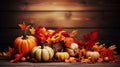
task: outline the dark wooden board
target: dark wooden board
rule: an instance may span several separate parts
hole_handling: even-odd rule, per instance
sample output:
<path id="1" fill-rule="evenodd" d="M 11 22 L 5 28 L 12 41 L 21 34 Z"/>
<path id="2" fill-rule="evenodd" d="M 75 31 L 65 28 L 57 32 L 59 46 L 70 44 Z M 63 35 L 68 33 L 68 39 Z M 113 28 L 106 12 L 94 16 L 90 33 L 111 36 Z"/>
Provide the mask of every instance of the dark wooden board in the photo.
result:
<path id="1" fill-rule="evenodd" d="M 57 10 L 59 8 L 60 10 L 60 8 L 64 10 L 98 10 L 105 9 L 103 10 L 112 9 L 117 9 L 120 5 L 119 6 L 119 1 L 117 0 L 98 0 L 100 1 L 96 0 L 18 0 L 20 1 L 16 0 L 18 1 L 14 0 L 1 0 L 0 3 L 0 10 Z M 49 5 L 49 8 L 46 7 Z M 59 6 L 60 5 L 62 6 Z"/>
<path id="2" fill-rule="evenodd" d="M 55 66 L 60 67 L 62 66 L 67 67 L 119 67 L 120 65 L 119 61 L 118 63 L 97 63 L 87 64 L 83 63 L 85 64 L 78 63 L 80 62 L 75 63 L 71 63 L 59 62 L 52 62 L 38 63 L 25 62 L 11 63 L 8 61 L 4 60 L 0 60 L 0 67 L 49 67 L 47 66 L 52 67 L 57 67 Z"/>

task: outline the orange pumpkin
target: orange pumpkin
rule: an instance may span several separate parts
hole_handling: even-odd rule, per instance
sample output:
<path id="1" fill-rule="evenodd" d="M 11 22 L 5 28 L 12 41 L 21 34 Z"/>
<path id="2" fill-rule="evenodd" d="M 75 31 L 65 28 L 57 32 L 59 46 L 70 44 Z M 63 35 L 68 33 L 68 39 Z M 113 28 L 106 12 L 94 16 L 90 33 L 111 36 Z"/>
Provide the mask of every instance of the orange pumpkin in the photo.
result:
<path id="1" fill-rule="evenodd" d="M 36 38 L 33 36 L 29 36 L 27 34 L 25 39 L 24 36 L 17 37 L 14 42 L 14 47 L 16 55 L 18 53 L 22 53 L 23 55 L 27 55 L 37 44 Z"/>

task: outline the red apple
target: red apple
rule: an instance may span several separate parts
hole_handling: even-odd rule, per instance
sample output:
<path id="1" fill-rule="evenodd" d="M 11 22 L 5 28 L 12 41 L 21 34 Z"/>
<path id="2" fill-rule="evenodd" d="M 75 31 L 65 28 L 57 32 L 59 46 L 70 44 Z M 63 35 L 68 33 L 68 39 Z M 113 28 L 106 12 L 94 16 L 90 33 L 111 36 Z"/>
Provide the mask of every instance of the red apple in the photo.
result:
<path id="1" fill-rule="evenodd" d="M 30 56 L 27 56 L 26 59 L 28 61 L 30 61 Z"/>

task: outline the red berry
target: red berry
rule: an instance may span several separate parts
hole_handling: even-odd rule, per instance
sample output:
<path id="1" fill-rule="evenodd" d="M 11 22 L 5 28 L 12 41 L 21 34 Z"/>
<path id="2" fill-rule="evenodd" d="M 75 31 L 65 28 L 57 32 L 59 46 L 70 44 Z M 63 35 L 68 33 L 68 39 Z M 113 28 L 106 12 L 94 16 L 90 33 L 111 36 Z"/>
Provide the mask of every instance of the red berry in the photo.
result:
<path id="1" fill-rule="evenodd" d="M 27 60 L 25 59 L 27 58 L 23 57 L 22 56 L 21 61 L 25 62 Z"/>
<path id="2" fill-rule="evenodd" d="M 28 61 L 30 61 L 30 56 L 27 56 L 26 59 Z"/>

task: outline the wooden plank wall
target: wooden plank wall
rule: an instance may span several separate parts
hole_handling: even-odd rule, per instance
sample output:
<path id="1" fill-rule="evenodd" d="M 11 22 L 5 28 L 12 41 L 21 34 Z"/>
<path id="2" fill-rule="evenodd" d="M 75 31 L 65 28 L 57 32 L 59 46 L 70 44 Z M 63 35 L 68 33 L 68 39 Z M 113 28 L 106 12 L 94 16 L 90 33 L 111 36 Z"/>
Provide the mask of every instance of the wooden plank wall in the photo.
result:
<path id="1" fill-rule="evenodd" d="M 81 39 L 83 39 L 83 35 L 87 34 L 89 32 L 93 31 L 97 29 L 100 31 L 98 41 L 102 41 L 103 43 L 110 44 L 117 44 L 118 49 L 120 48 L 119 43 L 120 45 L 120 35 L 119 28 L 120 22 L 119 18 L 120 14 L 119 9 L 120 5 L 118 0 L 43 0 L 45 1 L 41 0 L 0 0 L 0 51 L 5 51 L 3 50 L 7 49 L 7 46 L 13 46 L 13 42 L 16 37 L 21 35 L 21 32 L 17 25 L 19 23 L 25 22 L 28 24 L 33 24 L 49 28 L 56 28 L 59 26 L 64 28 L 64 30 L 71 31 L 75 29 L 78 29 L 79 31 L 78 36 L 77 34 L 76 38 Z M 120 51 L 119 49 L 118 52 Z"/>

